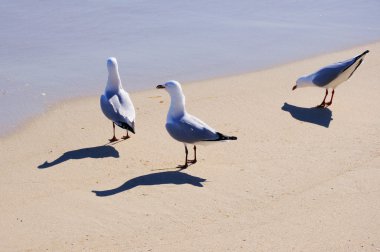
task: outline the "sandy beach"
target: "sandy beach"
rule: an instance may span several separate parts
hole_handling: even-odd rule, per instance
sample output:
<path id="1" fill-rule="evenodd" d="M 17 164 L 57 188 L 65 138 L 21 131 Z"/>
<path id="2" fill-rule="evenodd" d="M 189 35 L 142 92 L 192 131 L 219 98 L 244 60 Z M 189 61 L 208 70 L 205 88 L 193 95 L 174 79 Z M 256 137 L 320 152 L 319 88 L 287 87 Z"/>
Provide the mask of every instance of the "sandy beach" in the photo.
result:
<path id="1" fill-rule="evenodd" d="M 380 251 L 380 84 L 380 42 L 320 56 L 256 72 L 191 83 L 183 83 L 187 110 L 221 132 L 239 137 L 237 141 L 197 147 L 199 162 L 180 172 L 176 167 L 184 161 L 184 146 L 170 138 L 164 127 L 170 99 L 166 91 L 154 89 L 158 83 L 152 83 L 152 90 L 130 93 L 136 108 L 136 134 L 127 140 L 108 145 L 108 140 L 112 135 L 112 123 L 101 113 L 98 96 L 74 100 L 58 104 L 44 114 L 30 121 L 11 134 L 0 139 L 1 170 L 0 183 L 0 223 L 0 251 Z M 312 108 L 323 100 L 324 90 L 316 88 L 290 90 L 298 77 L 316 70 L 324 65 L 351 58 L 367 49 L 371 51 L 351 79 L 337 88 L 332 106 L 327 109 Z M 118 127 L 116 134 L 120 138 L 125 132 Z M 128 82 L 123 85 L 128 90 Z"/>

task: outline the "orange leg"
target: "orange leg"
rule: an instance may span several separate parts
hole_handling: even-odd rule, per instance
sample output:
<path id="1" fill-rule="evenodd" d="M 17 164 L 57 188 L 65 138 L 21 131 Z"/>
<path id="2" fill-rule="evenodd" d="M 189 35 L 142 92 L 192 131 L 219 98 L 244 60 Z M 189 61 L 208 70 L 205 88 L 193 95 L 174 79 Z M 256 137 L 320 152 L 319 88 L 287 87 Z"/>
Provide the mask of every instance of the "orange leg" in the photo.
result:
<path id="1" fill-rule="evenodd" d="M 128 130 L 126 130 L 126 135 L 121 138 L 125 140 L 129 138 L 131 137 L 128 135 Z"/>
<path id="2" fill-rule="evenodd" d="M 176 166 L 181 169 L 186 169 L 188 166 L 197 162 L 196 153 L 196 147 L 194 144 L 194 158 L 193 160 L 189 160 L 188 157 L 188 150 L 186 144 L 185 145 L 185 164 L 183 165 Z"/>
<path id="3" fill-rule="evenodd" d="M 325 97 L 324 98 L 321 104 L 316 107 L 323 108 L 324 108 L 326 104 L 325 101 L 327 97 L 328 93 L 328 89 L 326 89 Z"/>
<path id="4" fill-rule="evenodd" d="M 110 142 L 114 142 L 118 140 L 115 135 L 115 123 L 113 122 L 112 121 L 113 125 L 113 138 L 109 139 Z"/>
<path id="5" fill-rule="evenodd" d="M 326 102 L 326 107 L 330 106 L 332 103 L 334 95 L 334 89 L 333 89 L 331 98 L 329 102 L 327 104 Z"/>
<path id="6" fill-rule="evenodd" d="M 196 153 L 196 147 L 195 144 L 193 150 L 194 148 L 194 159 L 192 160 L 186 160 L 190 163 L 193 164 L 197 162 Z"/>
<path id="7" fill-rule="evenodd" d="M 186 169 L 188 166 L 187 162 L 188 154 L 188 150 L 186 144 L 185 146 L 185 164 L 183 165 L 178 165 L 177 167 L 181 169 Z"/>

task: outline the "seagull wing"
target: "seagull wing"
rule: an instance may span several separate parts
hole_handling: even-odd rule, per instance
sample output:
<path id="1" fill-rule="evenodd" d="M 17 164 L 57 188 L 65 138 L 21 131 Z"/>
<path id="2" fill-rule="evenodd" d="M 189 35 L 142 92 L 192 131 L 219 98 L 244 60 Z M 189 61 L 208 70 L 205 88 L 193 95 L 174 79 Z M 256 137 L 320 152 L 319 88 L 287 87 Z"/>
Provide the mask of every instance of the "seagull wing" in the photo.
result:
<path id="1" fill-rule="evenodd" d="M 335 85 L 340 83 L 350 78 L 363 61 L 364 57 L 370 51 L 366 50 L 366 51 L 359 55 L 351 59 L 341 62 L 336 63 L 325 67 L 310 76 L 313 76 L 312 81 L 316 85 L 322 87 L 329 85 L 330 83 L 334 81 Z"/>
<path id="2" fill-rule="evenodd" d="M 119 89 L 118 99 L 119 103 L 118 104 L 114 104 L 118 106 L 118 110 L 121 116 L 126 120 L 133 122 L 135 121 L 135 111 L 134 106 L 130 98 L 128 93 L 125 90 L 121 89 L 120 91 Z"/>
<path id="3" fill-rule="evenodd" d="M 115 122 L 116 121 L 119 119 L 117 115 L 117 111 L 114 107 L 112 103 L 110 101 L 104 93 L 100 98 L 100 104 L 102 111 L 107 118 Z"/>
<path id="4" fill-rule="evenodd" d="M 341 62 L 336 63 L 325 67 L 313 74 L 314 76 L 312 82 L 316 85 L 320 87 L 323 87 L 328 85 L 336 79 L 345 71 L 351 67 L 356 61 L 356 56 L 355 58 Z"/>
<path id="5" fill-rule="evenodd" d="M 106 94 L 101 96 L 100 101 L 101 108 L 103 112 L 106 116 L 108 118 L 120 126 L 124 123 L 128 124 L 131 127 L 133 127 L 133 123 L 135 119 L 135 111 L 132 103 L 129 97 L 128 93 L 121 89 L 118 93 L 114 94 L 109 98 L 107 98 Z"/>
<path id="6" fill-rule="evenodd" d="M 180 118 L 176 118 L 167 122 L 166 124 L 166 128 L 170 135 L 175 139 L 181 142 L 188 143 L 194 143 L 202 141 L 215 141 L 219 139 L 220 135 L 213 129 L 205 123 L 192 115 L 187 114 Z"/>

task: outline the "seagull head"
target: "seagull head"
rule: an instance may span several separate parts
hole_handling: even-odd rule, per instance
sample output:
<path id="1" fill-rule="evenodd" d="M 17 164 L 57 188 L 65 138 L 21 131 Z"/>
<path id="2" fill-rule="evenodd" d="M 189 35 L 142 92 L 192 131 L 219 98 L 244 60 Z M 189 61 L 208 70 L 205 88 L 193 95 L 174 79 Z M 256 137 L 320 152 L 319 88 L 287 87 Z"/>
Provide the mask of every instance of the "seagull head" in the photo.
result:
<path id="1" fill-rule="evenodd" d="M 185 97 L 182 91 L 182 90 L 181 86 L 179 82 L 172 80 L 174 81 L 169 81 L 164 84 L 156 86 L 157 89 L 165 89 L 169 94 L 171 98 L 171 104 L 170 106 L 168 115 L 174 116 L 175 117 L 179 116 L 183 116 L 185 112 Z"/>
<path id="2" fill-rule="evenodd" d="M 171 80 L 173 81 L 169 81 L 164 84 L 160 85 L 157 85 L 156 89 L 165 89 L 171 96 L 174 95 L 178 94 L 182 94 L 182 90 L 181 85 L 178 81 Z"/>
<path id="3" fill-rule="evenodd" d="M 116 58 L 112 57 L 111 57 L 107 59 L 107 67 L 109 72 L 117 70 L 118 66 L 118 64 Z"/>
<path id="4" fill-rule="evenodd" d="M 298 88 L 306 87 L 307 86 L 311 86 L 310 80 L 307 77 L 303 76 L 304 77 L 299 77 L 301 78 L 297 79 L 296 84 L 297 85 L 293 86 L 292 90 L 294 90 Z"/>
<path id="5" fill-rule="evenodd" d="M 121 88 L 122 88 L 121 82 L 118 70 L 118 64 L 116 58 L 112 57 L 111 57 L 107 59 L 108 78 L 106 87 L 106 91 L 110 92 L 111 91 L 115 91 L 120 89 Z"/>

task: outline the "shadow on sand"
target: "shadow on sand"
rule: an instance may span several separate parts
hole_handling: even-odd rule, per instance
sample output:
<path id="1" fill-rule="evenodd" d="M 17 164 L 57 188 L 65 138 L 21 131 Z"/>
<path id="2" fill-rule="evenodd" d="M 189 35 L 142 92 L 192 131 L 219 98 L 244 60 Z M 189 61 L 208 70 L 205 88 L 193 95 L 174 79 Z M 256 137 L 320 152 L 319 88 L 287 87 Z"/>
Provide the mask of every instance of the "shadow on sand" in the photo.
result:
<path id="1" fill-rule="evenodd" d="M 55 160 L 51 162 L 50 163 L 46 161 L 42 164 L 38 166 L 39 169 L 43 169 L 51 167 L 71 159 L 76 159 L 93 158 L 97 159 L 98 158 L 106 158 L 108 157 L 119 158 L 119 153 L 114 147 L 106 145 L 102 146 L 101 146 L 85 148 L 79 149 L 66 152 L 61 156 Z"/>
<path id="2" fill-rule="evenodd" d="M 285 102 L 281 109 L 290 113 L 292 117 L 300 121 L 306 122 L 314 124 L 328 128 L 332 119 L 332 112 L 330 109 L 326 108 L 320 108 L 316 107 L 308 108 L 299 107 L 286 103 Z"/>
<path id="3" fill-rule="evenodd" d="M 165 172 L 153 173 L 133 178 L 133 179 L 129 180 L 120 186 L 116 188 L 102 191 L 91 191 L 100 197 L 110 196 L 126 191 L 138 186 L 147 186 L 167 184 L 173 184 L 177 185 L 188 184 L 199 187 L 204 187 L 201 183 L 207 180 L 199 177 L 192 176 L 188 174 L 178 171 L 167 171 Z"/>

